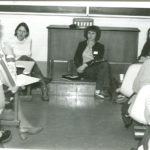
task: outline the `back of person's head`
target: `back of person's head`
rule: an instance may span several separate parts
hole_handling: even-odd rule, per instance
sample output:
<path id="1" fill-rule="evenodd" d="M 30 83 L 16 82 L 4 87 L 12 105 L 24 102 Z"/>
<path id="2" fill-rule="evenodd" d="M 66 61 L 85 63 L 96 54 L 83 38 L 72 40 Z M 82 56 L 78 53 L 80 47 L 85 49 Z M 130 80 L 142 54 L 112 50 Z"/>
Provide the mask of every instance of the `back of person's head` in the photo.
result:
<path id="1" fill-rule="evenodd" d="M 101 31 L 99 27 L 97 26 L 92 25 L 94 26 L 89 26 L 85 29 L 84 33 L 84 37 L 87 39 L 88 39 L 88 35 L 87 37 L 89 31 L 93 31 L 96 32 L 96 36 L 95 41 L 98 41 L 99 40 L 101 35 Z"/>
<path id="2" fill-rule="evenodd" d="M 29 29 L 28 25 L 26 23 L 22 22 L 23 23 L 18 24 L 18 26 L 16 27 L 14 35 L 17 36 L 17 30 L 22 26 L 25 28 L 27 33 L 26 38 L 28 37 L 30 32 Z"/>

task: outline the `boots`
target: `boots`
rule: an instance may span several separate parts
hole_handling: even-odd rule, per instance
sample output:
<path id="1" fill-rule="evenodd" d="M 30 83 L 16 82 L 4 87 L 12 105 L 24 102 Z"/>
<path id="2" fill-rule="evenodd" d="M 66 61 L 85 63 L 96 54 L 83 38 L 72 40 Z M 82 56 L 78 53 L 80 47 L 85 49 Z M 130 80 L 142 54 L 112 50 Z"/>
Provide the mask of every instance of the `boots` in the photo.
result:
<path id="1" fill-rule="evenodd" d="M 46 85 L 41 87 L 42 93 L 42 100 L 45 101 L 49 101 L 48 88 Z"/>

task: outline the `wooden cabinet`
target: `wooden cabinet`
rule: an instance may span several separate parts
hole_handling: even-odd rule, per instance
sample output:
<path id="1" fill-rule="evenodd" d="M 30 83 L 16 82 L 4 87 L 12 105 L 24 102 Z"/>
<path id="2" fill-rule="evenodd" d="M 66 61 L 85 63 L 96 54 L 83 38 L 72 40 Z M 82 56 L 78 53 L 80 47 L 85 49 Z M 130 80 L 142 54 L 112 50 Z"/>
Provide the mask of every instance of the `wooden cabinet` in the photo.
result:
<path id="1" fill-rule="evenodd" d="M 129 28 L 109 27 L 100 27 L 101 31 L 101 37 L 99 41 L 100 43 L 104 44 L 105 48 L 105 59 L 107 59 L 110 63 L 111 64 L 113 73 L 125 73 L 126 70 L 129 64 L 135 62 L 137 56 L 138 40 L 138 36 L 139 30 L 136 28 Z M 47 27 L 48 31 L 48 53 L 47 64 L 48 68 L 47 72 L 48 76 L 51 76 L 51 60 L 55 60 L 55 62 L 60 64 L 59 66 L 63 65 L 62 66 L 62 67 L 55 66 L 54 72 L 61 69 L 65 69 L 64 67 L 66 64 L 68 60 L 73 59 L 76 50 L 79 42 L 83 40 L 84 40 L 84 30 L 83 28 L 79 28 L 71 29 L 67 26 L 49 26 Z"/>

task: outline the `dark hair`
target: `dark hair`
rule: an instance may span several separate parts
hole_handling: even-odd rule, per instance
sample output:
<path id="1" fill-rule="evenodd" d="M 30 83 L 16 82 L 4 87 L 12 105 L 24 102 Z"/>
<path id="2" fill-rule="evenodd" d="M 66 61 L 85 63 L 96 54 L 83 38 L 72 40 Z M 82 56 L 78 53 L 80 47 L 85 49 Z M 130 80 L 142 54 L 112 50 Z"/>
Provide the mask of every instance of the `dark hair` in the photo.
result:
<path id="1" fill-rule="evenodd" d="M 88 39 L 88 35 L 87 37 L 89 31 L 93 31 L 96 32 L 96 36 L 95 41 L 98 41 L 99 40 L 101 35 L 101 31 L 99 27 L 97 26 L 92 25 L 94 26 L 89 26 L 85 29 L 84 33 L 84 37 L 87 39 Z"/>
<path id="2" fill-rule="evenodd" d="M 26 38 L 29 36 L 29 28 L 27 24 L 23 22 L 21 23 L 16 27 L 14 35 L 17 36 L 17 30 L 22 26 L 25 28 L 27 33 Z"/>
<path id="3" fill-rule="evenodd" d="M 150 40 L 149 34 L 150 32 L 150 27 L 147 32 L 147 41 Z"/>

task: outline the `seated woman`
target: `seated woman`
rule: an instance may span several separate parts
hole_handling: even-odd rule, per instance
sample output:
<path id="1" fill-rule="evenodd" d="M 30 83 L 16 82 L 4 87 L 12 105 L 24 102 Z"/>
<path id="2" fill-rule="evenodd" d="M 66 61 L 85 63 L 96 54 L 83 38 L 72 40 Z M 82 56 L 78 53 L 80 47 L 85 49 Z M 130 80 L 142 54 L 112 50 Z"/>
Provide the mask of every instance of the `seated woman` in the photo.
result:
<path id="1" fill-rule="evenodd" d="M 138 63 L 130 65 L 128 69 L 122 84 L 120 88 L 119 87 L 118 92 L 125 96 L 120 100 L 116 99 L 118 100 L 115 102 L 124 103 L 122 106 L 122 110 L 121 115 L 122 113 L 122 118 L 126 127 L 128 127 L 131 125 L 132 121 L 130 117 L 128 115 L 128 110 L 129 106 L 128 102 L 130 98 L 134 93 L 138 93 L 138 92 L 143 86 L 144 85 L 150 83 L 149 72 L 149 64 L 150 58 L 149 60 L 150 50 L 150 28 L 147 33 L 147 39 L 144 45 L 141 53 L 139 57 L 138 58 Z"/>
<path id="2" fill-rule="evenodd" d="M 82 77 L 90 80 L 94 80 L 96 81 L 96 85 L 95 96 L 100 98 L 103 99 L 107 96 L 108 96 L 110 87 L 110 67 L 107 61 L 105 61 L 103 57 L 104 55 L 104 45 L 98 42 L 99 38 L 100 40 L 101 30 L 96 26 L 90 26 L 85 29 L 84 34 L 85 40 L 79 43 L 79 44 L 74 57 L 74 61 L 77 69 L 78 74 Z"/>
<path id="3" fill-rule="evenodd" d="M 142 50 L 141 54 L 138 59 L 141 63 L 140 69 L 139 66 L 140 64 L 134 64 L 130 66 L 132 67 L 136 65 L 137 65 L 138 72 L 137 72 L 135 77 L 134 75 L 134 80 L 132 84 L 132 94 L 131 99 L 129 96 L 129 101 L 127 101 L 127 105 L 128 104 L 124 112 L 122 112 L 123 117 L 124 115 L 124 120 L 126 120 L 125 124 L 129 118 L 130 117 L 140 123 L 148 125 L 147 131 L 145 132 L 144 137 L 141 142 L 142 146 L 143 144 L 144 149 L 148 149 L 148 145 L 150 140 L 150 126 L 149 128 L 150 120 L 150 97 L 149 93 L 150 87 L 150 68 L 149 70 L 150 62 L 150 30 L 149 28 L 148 33 L 147 40 Z M 124 93 L 121 89 L 122 94 L 124 94 Z M 142 148 L 141 145 L 139 149 Z M 127 79 L 130 80 L 130 77 Z M 125 87 L 128 88 L 128 87 L 129 86 Z M 132 71 L 131 74 L 132 76 Z M 124 82 L 126 82 L 125 80 Z M 123 106 L 125 106 L 124 104 Z"/>
<path id="4" fill-rule="evenodd" d="M 117 99 L 116 102 L 119 103 L 123 103 L 125 102 L 124 99 L 126 96 L 129 97 L 133 94 L 133 90 L 132 87 L 135 79 L 140 69 L 140 68 L 144 62 L 150 58 L 150 29 L 148 29 L 147 35 L 147 39 L 144 45 L 141 53 L 137 60 L 137 63 L 135 64 L 130 65 L 126 73 L 125 77 L 121 86 L 118 90 L 117 88 L 117 92 L 122 94 L 123 95 L 125 96 L 121 99 Z M 129 82 L 130 80 L 130 84 Z"/>
<path id="5" fill-rule="evenodd" d="M 9 141 L 11 138 L 12 137 L 11 132 L 10 130 L 5 130 L 0 128 L 0 143 L 4 143 Z M 3 112 L 5 105 L 5 97 L 3 88 L 3 84 L 1 80 L 0 81 L 0 119 Z"/>
<path id="6" fill-rule="evenodd" d="M 47 85 L 44 77 L 36 62 L 31 58 L 32 52 L 31 50 L 32 46 L 32 41 L 30 37 L 29 36 L 29 29 L 26 23 L 20 23 L 16 28 L 15 30 L 14 37 L 4 43 L 4 47 L 3 50 L 6 56 L 7 55 L 9 54 L 9 56 L 12 55 L 12 57 L 15 57 L 15 60 L 21 60 L 30 61 L 34 61 L 35 63 L 35 64 L 32 70 L 31 75 L 32 76 L 40 78 L 40 82 L 41 86 L 42 96 L 43 100 L 48 101 L 49 99 Z"/>

